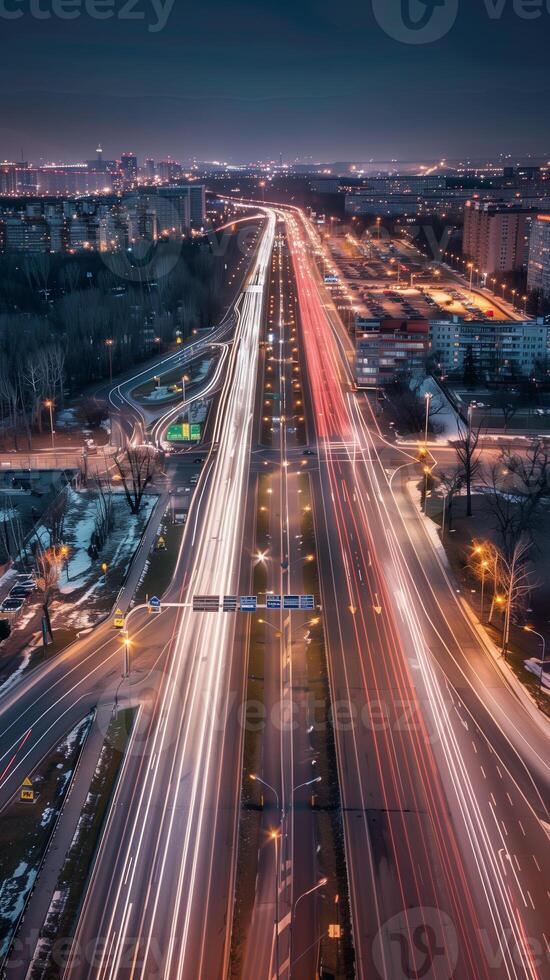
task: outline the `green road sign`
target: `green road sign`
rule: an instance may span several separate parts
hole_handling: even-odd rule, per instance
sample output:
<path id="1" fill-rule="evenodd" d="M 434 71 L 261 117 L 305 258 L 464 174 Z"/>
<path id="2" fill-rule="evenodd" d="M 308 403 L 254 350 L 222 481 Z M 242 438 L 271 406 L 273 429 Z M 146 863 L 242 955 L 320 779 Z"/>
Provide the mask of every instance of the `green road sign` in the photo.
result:
<path id="1" fill-rule="evenodd" d="M 191 441 L 200 441 L 201 437 L 201 425 L 198 423 L 191 423 L 190 428 L 190 437 Z"/>

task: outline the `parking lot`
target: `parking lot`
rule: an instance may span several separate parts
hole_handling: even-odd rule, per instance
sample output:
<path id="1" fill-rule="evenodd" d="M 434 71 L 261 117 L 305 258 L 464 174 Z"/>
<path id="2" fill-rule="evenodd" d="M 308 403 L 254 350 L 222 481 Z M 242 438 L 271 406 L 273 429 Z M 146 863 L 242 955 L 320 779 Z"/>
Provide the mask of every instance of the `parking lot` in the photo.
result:
<path id="1" fill-rule="evenodd" d="M 336 303 L 342 311 L 370 319 L 388 318 L 395 319 L 451 319 L 454 315 L 466 320 L 488 321 L 509 319 L 510 314 L 493 298 L 475 290 L 470 291 L 467 285 L 442 265 L 431 262 L 405 242 L 368 238 L 360 240 L 349 234 L 330 235 L 326 240 L 330 260 L 325 260 L 325 277 Z"/>

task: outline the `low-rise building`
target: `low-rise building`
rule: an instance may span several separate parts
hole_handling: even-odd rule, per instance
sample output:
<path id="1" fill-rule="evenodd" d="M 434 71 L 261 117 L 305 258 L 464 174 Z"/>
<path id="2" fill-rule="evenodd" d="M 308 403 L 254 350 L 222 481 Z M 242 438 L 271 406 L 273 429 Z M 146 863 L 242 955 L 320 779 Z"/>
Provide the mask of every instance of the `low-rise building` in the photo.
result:
<path id="1" fill-rule="evenodd" d="M 425 374 L 430 345 L 428 321 L 423 319 L 398 320 L 392 319 L 369 319 L 357 317 L 355 329 L 355 379 L 358 387 L 376 387 L 384 384 L 401 375 L 421 376 Z"/>
<path id="2" fill-rule="evenodd" d="M 542 318 L 529 321 L 466 321 L 454 316 L 453 321 L 430 321 L 429 327 L 433 357 L 443 374 L 450 375 L 464 371 L 466 359 L 469 358 L 481 381 L 492 381 L 501 378 L 522 376 L 527 377 L 539 366 L 547 363 L 549 352 L 550 328 Z"/>

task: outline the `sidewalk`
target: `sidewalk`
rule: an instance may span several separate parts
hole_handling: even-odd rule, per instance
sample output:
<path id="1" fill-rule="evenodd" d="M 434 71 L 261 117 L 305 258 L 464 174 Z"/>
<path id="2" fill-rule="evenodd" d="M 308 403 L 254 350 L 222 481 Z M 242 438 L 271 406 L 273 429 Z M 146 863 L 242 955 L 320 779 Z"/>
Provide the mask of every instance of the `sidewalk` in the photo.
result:
<path id="1" fill-rule="evenodd" d="M 502 654 L 486 631 L 468 602 L 460 594 L 457 598 L 464 613 L 476 634 L 481 645 L 494 661 L 507 685 L 521 703 L 543 735 L 547 737 L 550 733 L 550 722 L 538 708 L 529 693 L 503 659 Z M 420 493 L 417 488 L 415 481 L 407 481 L 406 486 L 406 491 L 417 512 L 427 538 L 431 546 L 436 559 L 451 591 L 456 595 L 456 587 L 453 583 L 454 573 L 443 545 L 440 539 L 436 525 L 420 511 Z"/>
<path id="2" fill-rule="evenodd" d="M 6 976 L 11 980 L 25 980 L 34 952 L 40 931 L 43 925 L 68 850 L 72 841 L 101 751 L 105 735 L 113 709 L 113 702 L 109 702 L 99 706 L 91 729 L 83 748 L 71 786 L 49 846 L 44 864 L 37 879 L 16 938 L 17 956 L 12 956 L 6 966 Z"/>

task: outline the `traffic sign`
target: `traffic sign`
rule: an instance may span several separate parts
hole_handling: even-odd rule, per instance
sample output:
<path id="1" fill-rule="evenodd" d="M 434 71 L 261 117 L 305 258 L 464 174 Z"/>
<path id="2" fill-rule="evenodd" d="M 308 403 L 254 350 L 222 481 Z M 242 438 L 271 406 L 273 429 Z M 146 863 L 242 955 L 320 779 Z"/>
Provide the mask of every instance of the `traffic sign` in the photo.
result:
<path id="1" fill-rule="evenodd" d="M 22 784 L 20 794 L 20 799 L 23 801 L 34 802 L 34 794 L 33 785 L 29 777 L 25 777 Z"/>
<path id="2" fill-rule="evenodd" d="M 301 595 L 299 598 L 299 605 L 301 610 L 309 610 L 311 611 L 315 609 L 315 597 L 312 595 Z"/>
<path id="3" fill-rule="evenodd" d="M 123 629 L 125 625 L 125 619 L 123 611 L 119 607 L 115 612 L 113 622 L 113 626 L 118 629 Z"/>
<path id="4" fill-rule="evenodd" d="M 201 425 L 198 423 L 190 423 L 190 437 L 191 441 L 200 441 L 201 437 Z"/>
<path id="5" fill-rule="evenodd" d="M 268 594 L 266 596 L 266 608 L 271 609 L 281 609 L 282 601 L 282 595 Z"/>
<path id="6" fill-rule="evenodd" d="M 283 598 L 283 608 L 291 610 L 300 608 L 300 599 L 299 595 L 285 595 Z"/>
<path id="7" fill-rule="evenodd" d="M 255 612 L 257 609 L 257 596 L 240 596 L 240 612 Z"/>
<path id="8" fill-rule="evenodd" d="M 217 612 L 219 609 L 220 599 L 219 595 L 193 595 L 193 611 L 210 612 Z"/>
<path id="9" fill-rule="evenodd" d="M 158 597 L 154 596 L 149 599 L 148 603 L 149 611 L 153 613 L 161 613 L 161 601 Z"/>
<path id="10" fill-rule="evenodd" d="M 156 546 L 157 550 L 162 550 L 166 549 L 166 541 L 164 536 L 160 535 L 157 541 L 157 542 Z"/>
<path id="11" fill-rule="evenodd" d="M 223 596 L 223 612 L 236 612 L 237 608 L 237 596 Z"/>
<path id="12" fill-rule="evenodd" d="M 342 927 L 338 924 L 329 924 L 328 929 L 328 937 L 332 939 L 340 939 L 342 936 Z"/>

